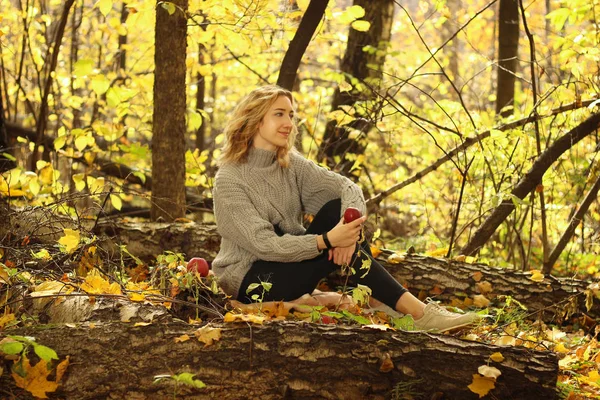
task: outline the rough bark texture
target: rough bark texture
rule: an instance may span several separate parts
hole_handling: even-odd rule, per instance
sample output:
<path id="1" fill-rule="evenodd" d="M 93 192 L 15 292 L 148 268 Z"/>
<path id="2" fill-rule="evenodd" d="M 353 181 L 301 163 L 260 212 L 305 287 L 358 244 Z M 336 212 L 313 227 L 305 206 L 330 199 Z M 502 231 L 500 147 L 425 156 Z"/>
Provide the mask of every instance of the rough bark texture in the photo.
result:
<path id="1" fill-rule="evenodd" d="M 1 89 L 0 92 L 0 173 L 11 169 L 15 167 L 14 161 L 8 159 L 1 153 L 6 153 L 10 154 L 8 136 L 5 121 L 5 112 L 3 102 L 3 97 Z M 0 84 L 0 90 L 2 87 Z"/>
<path id="2" fill-rule="evenodd" d="M 79 399 L 111 398 L 128 399 L 163 399 L 172 397 L 175 390 L 171 380 L 153 384 L 153 376 L 165 374 L 193 373 L 208 386 L 202 390 L 181 385 L 177 389 L 177 399 L 207 398 L 232 399 L 250 398 L 271 399 L 377 399 L 392 398 L 394 389 L 398 389 L 400 398 L 410 392 L 414 398 L 475 399 L 480 398 L 468 389 L 479 366 L 488 364 L 490 354 L 500 351 L 506 360 L 501 363 L 491 363 L 502 372 L 491 395 L 500 399 L 554 399 L 558 368 L 556 355 L 522 348 L 489 346 L 446 336 L 315 325 L 303 323 L 281 322 L 258 326 L 239 324 L 211 324 L 212 328 L 221 328 L 221 339 L 208 347 L 194 338 L 194 328 L 184 324 L 154 324 L 142 327 L 121 323 L 98 323 L 95 328 L 56 326 L 43 329 L 18 329 L 10 334 L 34 336 L 38 342 L 56 350 L 61 360 L 70 355 L 70 365 L 59 389 L 53 397 Z M 5 373 L 0 378 L 0 386 L 20 394 L 11 378 Z M 394 367 L 388 372 L 380 372 L 384 358 L 391 358 Z M 187 333 L 193 339 L 175 344 L 175 338 Z"/>
<path id="3" fill-rule="evenodd" d="M 109 250 L 116 250 L 115 244 L 127 245 L 128 251 L 140 258 L 146 260 L 155 259 L 156 255 L 161 254 L 166 250 L 183 253 L 188 257 L 202 257 L 209 261 L 214 259 L 219 250 L 221 239 L 216 230 L 216 225 L 201 225 L 193 223 L 142 223 L 104 222 L 99 225 L 96 233 L 112 238 L 106 242 Z"/>
<path id="4" fill-rule="evenodd" d="M 566 134 L 558 139 L 551 145 L 538 157 L 529 170 L 521 179 L 511 192 L 513 196 L 523 199 L 540 184 L 544 174 L 557 159 L 564 153 L 584 138 L 597 130 L 600 125 L 600 112 L 592 115 L 579 125 L 574 128 Z M 492 235 L 498 227 L 515 208 L 514 203 L 510 197 L 505 200 L 496 208 L 490 214 L 478 229 L 467 244 L 462 250 L 462 254 L 469 255 L 476 254 Z"/>
<path id="5" fill-rule="evenodd" d="M 400 264 L 389 264 L 381 258 L 377 260 L 400 282 L 416 294 L 422 291 L 437 299 L 448 301 L 454 296 L 462 297 L 483 294 L 491 301 L 499 295 L 509 295 L 528 307 L 530 312 L 545 310 L 540 316 L 546 321 L 554 319 L 555 314 L 561 315 L 571 299 L 570 305 L 575 312 L 584 312 L 595 318 L 600 316 L 600 301 L 596 300 L 591 310 L 587 310 L 585 304 L 585 292 L 589 283 L 580 280 L 560 279 L 548 276 L 540 283 L 530 280 L 531 276 L 520 271 L 490 267 L 483 264 L 474 264 L 416 255 L 407 255 Z M 178 224 L 149 224 L 117 223 L 115 224 L 101 224 L 99 232 L 113 237 L 112 242 L 126 244 L 131 253 L 143 259 L 154 259 L 155 255 L 167 250 L 184 253 L 187 257 L 200 256 L 211 262 L 217 254 L 220 244 L 220 238 L 214 225 Z M 477 284 L 488 281 L 491 285 L 492 291 L 488 293 L 482 293 Z"/>
<path id="6" fill-rule="evenodd" d="M 185 216 L 185 142 L 186 124 L 185 120 L 186 106 L 186 58 L 187 16 L 188 0 L 173 0 L 172 2 L 176 9 L 172 15 L 157 1 L 156 13 L 155 38 L 154 110 L 153 117 L 152 160 L 153 169 L 152 204 L 151 213 L 153 221 L 161 218 L 167 222 Z"/>
<path id="7" fill-rule="evenodd" d="M 294 37 L 290 43 L 283 60 L 277 82 L 278 85 L 291 91 L 295 82 L 299 65 L 308 45 L 322 18 L 330 0 L 311 0 L 311 1 L 301 21 Z"/>
<path id="8" fill-rule="evenodd" d="M 370 29 L 366 32 L 360 32 L 350 27 L 346 51 L 341 66 L 341 72 L 346 75 L 346 80 L 352 84 L 353 90 L 341 92 L 337 87 L 332 100 L 332 110 L 336 110 L 342 106 L 353 106 L 356 102 L 366 100 L 373 97 L 367 89 L 359 90 L 352 82 L 350 77 L 354 77 L 360 82 L 367 80 L 371 86 L 381 78 L 381 73 L 385 59 L 385 46 L 381 49 L 381 44 L 390 41 L 394 9 L 394 1 L 388 0 L 354 0 L 353 4 L 363 7 L 367 13 L 362 19 L 371 22 Z M 376 115 L 369 116 L 359 112 L 355 115 L 356 120 L 351 123 L 349 127 L 338 127 L 335 120 L 328 122 L 320 148 L 320 159 L 324 158 L 330 167 L 335 168 L 336 164 L 333 157 L 340 156 L 339 169 L 344 175 L 348 175 L 355 161 L 345 159 L 346 153 L 362 154 L 364 150 L 355 139 L 350 139 L 349 134 L 352 129 L 359 130 L 364 137 L 371 127 L 371 121 Z M 363 50 L 365 46 L 370 46 L 384 51 L 383 55 L 379 50 L 373 54 Z"/>
<path id="9" fill-rule="evenodd" d="M 463 297 L 465 294 L 470 297 L 483 293 L 490 301 L 500 295 L 511 296 L 526 306 L 529 312 L 544 311 L 539 316 L 546 321 L 553 320 L 555 316 L 560 317 L 568 306 L 572 307 L 572 311 L 587 313 L 594 318 L 600 317 L 600 301 L 596 300 L 591 310 L 587 310 L 585 304 L 585 292 L 589 284 L 585 281 L 547 276 L 539 283 L 530 279 L 531 275 L 520 271 L 500 268 L 495 268 L 482 264 L 473 264 L 430 257 L 413 255 L 406 256 L 404 261 L 398 264 L 391 264 L 380 261 L 395 278 L 414 292 L 424 291 L 436 299 L 447 300 L 454 296 Z M 481 290 L 478 283 L 490 282 L 492 291 L 488 293 Z"/>
<path id="10" fill-rule="evenodd" d="M 515 81 L 516 76 L 519 34 L 519 11 L 518 0 L 500 0 L 498 22 L 499 22 L 498 41 L 498 53 L 496 113 L 505 117 L 513 114 L 512 108 L 502 111 L 503 107 L 512 106 L 514 101 Z"/>

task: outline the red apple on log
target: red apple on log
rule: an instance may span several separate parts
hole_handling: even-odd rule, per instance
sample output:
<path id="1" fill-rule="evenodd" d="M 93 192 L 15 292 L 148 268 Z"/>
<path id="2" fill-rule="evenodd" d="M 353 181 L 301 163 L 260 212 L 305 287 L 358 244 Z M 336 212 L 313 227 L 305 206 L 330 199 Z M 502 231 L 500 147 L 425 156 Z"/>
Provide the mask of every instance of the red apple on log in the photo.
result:
<path id="1" fill-rule="evenodd" d="M 204 258 L 198 257 L 193 257 L 188 261 L 187 266 L 187 272 L 198 273 L 201 277 L 206 277 L 209 272 L 209 266 L 207 262 Z"/>
<path id="2" fill-rule="evenodd" d="M 361 211 L 356 208 L 352 207 L 348 207 L 345 211 L 343 216 L 344 218 L 344 223 L 349 223 L 353 221 L 362 216 Z"/>

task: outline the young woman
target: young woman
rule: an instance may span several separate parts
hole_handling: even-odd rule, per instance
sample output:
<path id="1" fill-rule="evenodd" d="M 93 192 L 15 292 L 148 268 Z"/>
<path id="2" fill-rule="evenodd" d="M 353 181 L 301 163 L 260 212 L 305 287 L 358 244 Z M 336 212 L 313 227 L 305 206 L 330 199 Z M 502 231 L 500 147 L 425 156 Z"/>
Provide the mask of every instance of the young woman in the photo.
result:
<path id="1" fill-rule="evenodd" d="M 297 132 L 294 101 L 291 92 L 277 86 L 265 86 L 253 90 L 236 107 L 225 130 L 225 144 L 220 158 L 213 191 L 214 209 L 218 232 L 222 237 L 220 250 L 212 266 L 224 291 L 240 302 L 250 303 L 252 294 L 259 294 L 263 301 L 291 301 L 313 291 L 320 280 L 344 264 L 353 265 L 357 273 L 350 278 L 350 284 L 364 284 L 372 290 L 372 297 L 386 304 L 399 312 L 413 315 L 416 329 L 445 331 L 468 325 L 476 321 L 478 315 L 452 313 L 432 302 L 424 304 L 405 289 L 372 257 L 368 243 L 358 244 L 362 224 L 366 219 L 366 206 L 361 189 L 349 179 L 319 166 L 303 157 L 294 147 Z M 364 216 L 344 225 L 342 215 L 347 207 L 357 207 Z M 247 293 L 250 284 L 268 281 L 273 286 L 266 292 L 261 286 Z M 302 212 L 316 215 L 307 230 L 302 225 Z M 370 271 L 363 278 L 362 261 L 368 257 L 371 261 Z M 357 260 L 356 254 L 360 245 L 363 250 Z"/>

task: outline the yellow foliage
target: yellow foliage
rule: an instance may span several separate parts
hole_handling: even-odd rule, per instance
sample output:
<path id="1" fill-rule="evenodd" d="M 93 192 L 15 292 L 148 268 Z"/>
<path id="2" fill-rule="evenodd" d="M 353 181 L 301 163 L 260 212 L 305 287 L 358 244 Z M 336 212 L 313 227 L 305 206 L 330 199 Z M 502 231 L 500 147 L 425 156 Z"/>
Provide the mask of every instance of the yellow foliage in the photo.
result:
<path id="1" fill-rule="evenodd" d="M 16 319 L 14 314 L 12 313 L 0 317 L 0 329 L 2 329 L 9 323 L 15 320 Z"/>
<path id="2" fill-rule="evenodd" d="M 208 325 L 206 325 L 193 332 L 199 341 L 205 343 L 205 347 L 212 345 L 216 341 L 220 340 L 221 336 L 221 328 L 214 328 Z"/>
<path id="3" fill-rule="evenodd" d="M 80 232 L 77 230 L 73 230 L 65 227 L 64 232 L 65 236 L 61 237 L 58 241 L 60 245 L 64 246 L 64 251 L 67 253 L 72 253 L 78 246 L 80 242 Z"/>
<path id="4" fill-rule="evenodd" d="M 491 378 L 484 377 L 478 374 L 473 374 L 473 381 L 468 387 L 471 391 L 479 395 L 480 399 L 481 398 L 488 394 L 489 391 L 495 388 L 495 379 Z"/>
<path id="5" fill-rule="evenodd" d="M 189 335 L 185 334 L 179 337 L 175 338 L 175 343 L 181 343 L 189 340 L 190 339 Z"/>
<path id="6" fill-rule="evenodd" d="M 499 352 L 494 352 L 490 357 L 491 360 L 497 362 L 501 363 L 500 362 L 504 361 L 504 359 L 503 355 Z"/>
<path id="7" fill-rule="evenodd" d="M 48 377 L 52 370 L 42 358 L 35 366 L 31 367 L 29 360 L 25 355 L 22 360 L 21 366 L 25 372 L 25 376 L 23 377 L 13 371 L 12 376 L 14 379 L 17 386 L 28 391 L 35 397 L 44 399 L 47 398 L 47 393 L 56 391 L 59 382 L 69 364 L 69 356 L 57 366 L 56 377 L 56 381 L 48 381 Z"/>
<path id="8" fill-rule="evenodd" d="M 86 292 L 90 294 L 116 294 L 120 295 L 122 292 L 119 286 L 116 282 L 110 283 L 99 275 L 98 271 L 94 268 L 88 275 L 85 279 L 84 283 L 81 284 L 80 288 Z"/>
<path id="9" fill-rule="evenodd" d="M 251 314 L 245 315 L 247 314 L 236 314 L 229 312 L 225 314 L 224 318 L 224 322 L 233 322 L 237 321 L 248 322 L 259 324 L 263 324 L 266 318 L 262 316 Z"/>

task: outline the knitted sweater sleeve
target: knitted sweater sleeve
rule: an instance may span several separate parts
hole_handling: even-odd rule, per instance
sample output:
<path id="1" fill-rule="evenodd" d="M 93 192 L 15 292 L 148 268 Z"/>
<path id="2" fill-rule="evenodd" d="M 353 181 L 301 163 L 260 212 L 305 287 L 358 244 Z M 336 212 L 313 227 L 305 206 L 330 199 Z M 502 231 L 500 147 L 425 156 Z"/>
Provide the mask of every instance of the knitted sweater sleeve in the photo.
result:
<path id="1" fill-rule="evenodd" d="M 251 253 L 261 260 L 281 262 L 295 262 L 313 258 L 322 253 L 317 246 L 317 235 L 310 234 L 299 236 L 287 234 L 279 236 L 275 233 L 273 225 L 261 216 L 259 212 L 249 197 L 244 186 L 234 174 L 221 171 L 216 175 L 213 193 L 214 209 L 218 232 L 222 237 L 235 243 L 239 248 Z"/>
<path id="2" fill-rule="evenodd" d="M 311 214 L 316 214 L 325 203 L 336 198 L 341 198 L 341 217 L 347 207 L 354 207 L 360 210 L 364 216 L 366 213 L 366 205 L 362 191 L 359 186 L 346 177 L 324 168 L 296 153 L 290 153 L 290 160 L 296 168 L 296 174 L 302 203 L 306 211 Z"/>

